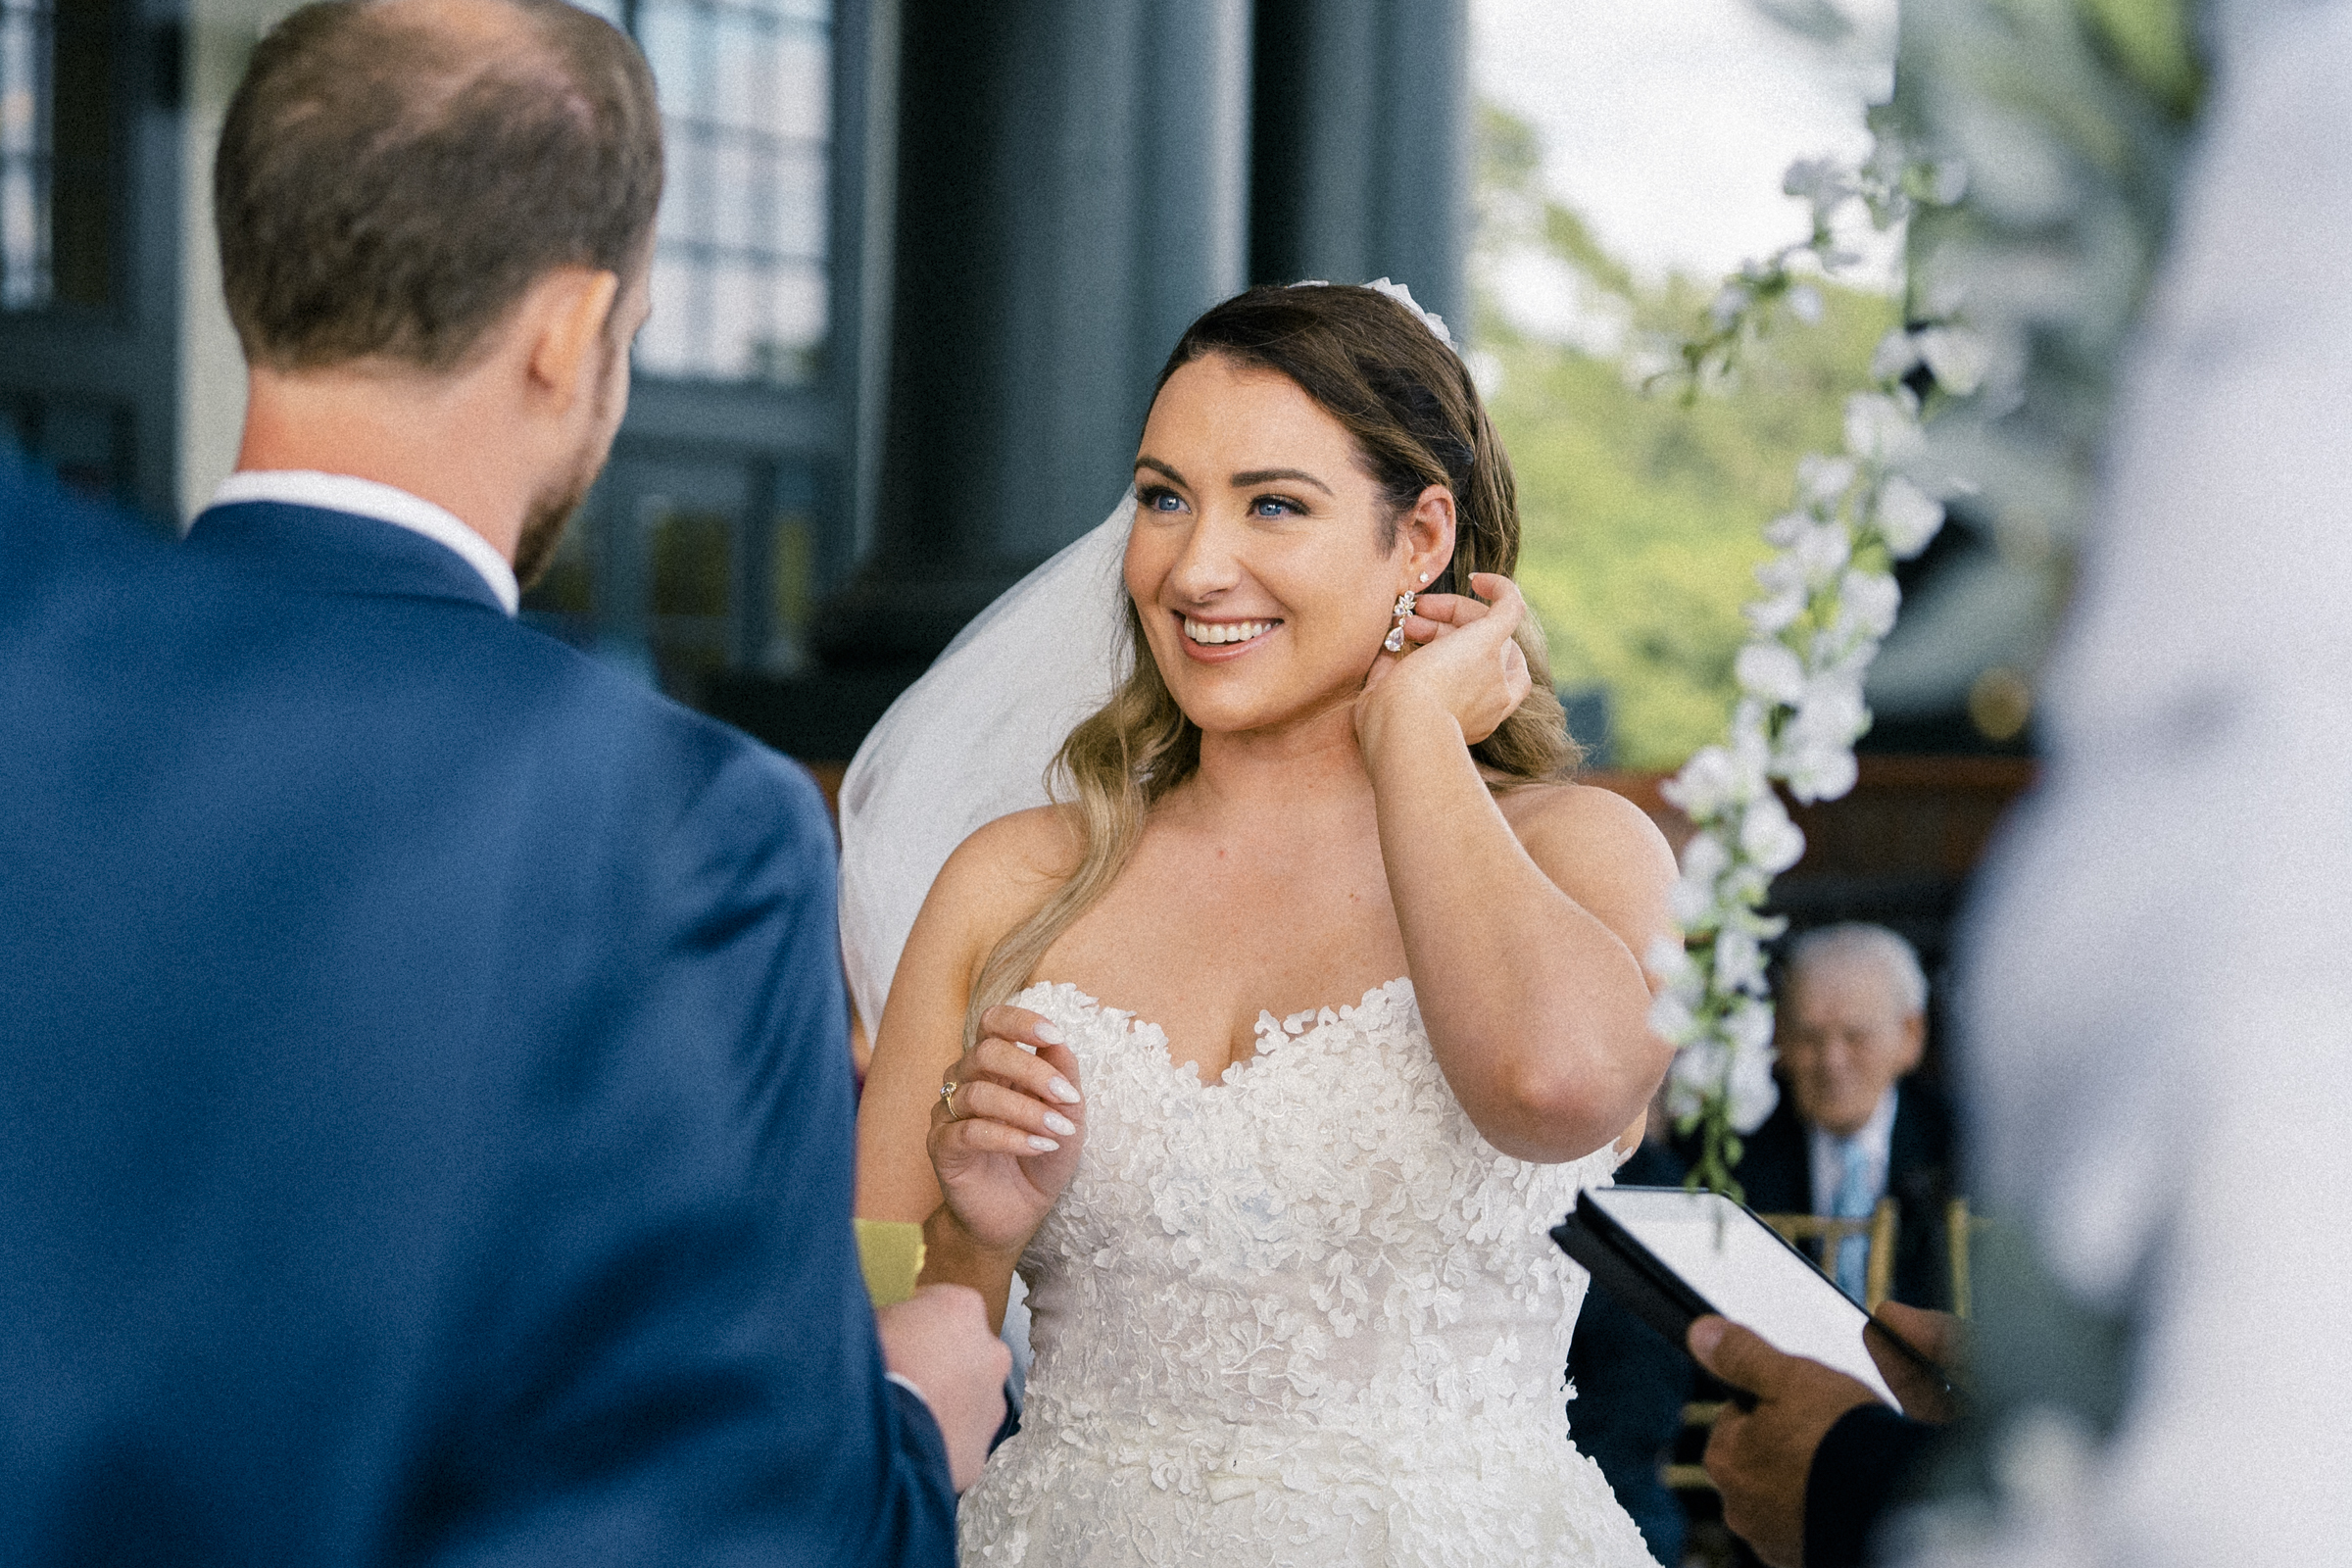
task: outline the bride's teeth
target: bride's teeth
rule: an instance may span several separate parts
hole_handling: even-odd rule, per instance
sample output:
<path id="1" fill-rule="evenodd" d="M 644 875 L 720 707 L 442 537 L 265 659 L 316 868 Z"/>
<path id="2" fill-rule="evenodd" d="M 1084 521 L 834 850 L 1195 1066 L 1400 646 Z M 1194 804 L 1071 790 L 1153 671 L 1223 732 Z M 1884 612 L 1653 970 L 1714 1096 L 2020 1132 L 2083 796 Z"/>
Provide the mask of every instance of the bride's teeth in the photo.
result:
<path id="1" fill-rule="evenodd" d="M 1254 621 L 1231 623 L 1204 623 L 1188 618 L 1183 622 L 1186 635 L 1198 644 L 1212 645 L 1247 641 L 1270 629 L 1274 621 Z"/>

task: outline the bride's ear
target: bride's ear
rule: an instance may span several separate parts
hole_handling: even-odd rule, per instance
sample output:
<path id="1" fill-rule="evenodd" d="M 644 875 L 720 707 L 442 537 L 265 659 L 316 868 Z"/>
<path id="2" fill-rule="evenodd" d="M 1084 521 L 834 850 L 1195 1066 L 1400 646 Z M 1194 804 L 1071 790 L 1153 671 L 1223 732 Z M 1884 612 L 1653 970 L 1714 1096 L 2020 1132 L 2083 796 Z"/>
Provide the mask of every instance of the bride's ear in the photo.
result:
<path id="1" fill-rule="evenodd" d="M 1405 554 L 1406 589 L 1423 590 L 1443 573 L 1452 557 L 1456 530 L 1455 499 L 1448 487 L 1435 484 L 1426 487 L 1411 507 L 1398 520 L 1398 542 Z"/>

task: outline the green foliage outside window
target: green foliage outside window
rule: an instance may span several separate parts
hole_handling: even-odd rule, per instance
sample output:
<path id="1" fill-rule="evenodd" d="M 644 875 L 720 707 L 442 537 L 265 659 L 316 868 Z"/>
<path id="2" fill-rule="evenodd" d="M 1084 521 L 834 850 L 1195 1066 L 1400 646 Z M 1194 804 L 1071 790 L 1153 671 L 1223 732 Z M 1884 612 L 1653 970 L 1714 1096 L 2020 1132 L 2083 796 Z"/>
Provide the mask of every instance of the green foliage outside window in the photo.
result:
<path id="1" fill-rule="evenodd" d="M 1899 310 L 1894 298 L 1817 279 L 1818 320 L 1778 333 L 1770 356 L 1747 356 L 1735 379 L 1686 399 L 1670 377 L 1677 345 L 1703 324 L 1717 284 L 1677 275 L 1649 283 L 1605 251 L 1576 213 L 1541 192 L 1533 128 L 1491 106 L 1480 113 L 1475 343 L 1494 419 L 1513 462 L 1525 533 L 1519 579 L 1547 632 L 1558 685 L 1608 688 L 1616 763 L 1668 770 L 1723 733 L 1736 694 L 1732 661 L 1748 634 L 1740 607 L 1756 592 L 1751 571 L 1770 552 L 1762 527 L 1791 505 L 1796 459 L 1808 452 L 1838 450 L 1844 402 Z M 1603 347 L 1543 340 L 1515 329 L 1492 296 L 1492 266 L 1510 249 L 1539 246 L 1580 276 L 1593 315 L 1622 322 L 1620 341 Z M 1806 224 L 1804 204 L 1790 201 L 1791 237 Z"/>

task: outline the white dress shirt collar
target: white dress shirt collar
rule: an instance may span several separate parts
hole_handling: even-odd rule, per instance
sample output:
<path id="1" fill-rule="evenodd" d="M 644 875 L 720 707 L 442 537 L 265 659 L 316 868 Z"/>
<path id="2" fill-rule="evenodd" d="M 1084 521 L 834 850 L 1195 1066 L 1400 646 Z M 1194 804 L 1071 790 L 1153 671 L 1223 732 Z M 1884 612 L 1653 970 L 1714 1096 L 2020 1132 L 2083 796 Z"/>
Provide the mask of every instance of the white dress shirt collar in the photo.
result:
<path id="1" fill-rule="evenodd" d="M 479 573 L 509 616 L 517 613 L 519 587 L 512 565 L 484 538 L 445 509 L 399 488 L 358 477 L 311 470 L 265 470 L 232 472 L 216 493 L 213 505 L 269 502 L 309 507 L 366 516 L 404 527 L 450 549 Z"/>
<path id="2" fill-rule="evenodd" d="M 1830 1215 L 1843 1180 L 1845 1152 L 1849 1143 L 1861 1146 L 1873 1192 L 1873 1202 L 1886 1192 L 1891 1153 L 1891 1132 L 1897 1109 L 1898 1090 L 1890 1085 L 1867 1122 L 1848 1141 L 1818 1127 L 1807 1128 L 1814 1213 Z"/>

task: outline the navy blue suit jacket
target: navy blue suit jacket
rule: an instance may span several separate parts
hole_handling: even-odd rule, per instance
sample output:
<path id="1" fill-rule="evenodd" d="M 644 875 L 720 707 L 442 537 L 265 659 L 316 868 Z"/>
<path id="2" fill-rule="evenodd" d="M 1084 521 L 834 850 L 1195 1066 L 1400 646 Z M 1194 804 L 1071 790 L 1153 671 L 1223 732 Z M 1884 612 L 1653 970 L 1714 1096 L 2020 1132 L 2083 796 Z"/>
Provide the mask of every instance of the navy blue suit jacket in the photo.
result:
<path id="1" fill-rule="evenodd" d="M 919 1400 L 886 1382 L 851 1237 L 852 1092 L 834 917 L 835 852 L 820 798 L 798 767 L 509 619 L 464 561 L 414 533 L 365 517 L 264 503 L 216 508 L 176 546 L 77 512 L 0 456 L 0 1560 L 9 1563 L 896 1563 L 951 1560 L 954 1507 L 939 1432 Z"/>

